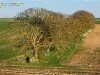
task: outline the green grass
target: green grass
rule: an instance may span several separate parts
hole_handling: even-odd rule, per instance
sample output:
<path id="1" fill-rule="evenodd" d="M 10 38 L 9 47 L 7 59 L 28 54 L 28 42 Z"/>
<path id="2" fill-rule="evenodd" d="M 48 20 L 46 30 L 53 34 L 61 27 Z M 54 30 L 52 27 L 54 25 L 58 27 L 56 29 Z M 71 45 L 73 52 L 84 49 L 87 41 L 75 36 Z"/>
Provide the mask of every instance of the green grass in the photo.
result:
<path id="1" fill-rule="evenodd" d="M 17 55 L 17 51 L 15 51 L 10 48 L 1 48 L 0 51 L 0 61 L 8 59 L 13 57 Z"/>
<path id="2" fill-rule="evenodd" d="M 0 22 L 13 22 L 15 20 L 11 18 L 8 19 L 2 18 L 1 19 L 0 17 Z"/>
<path id="3" fill-rule="evenodd" d="M 4 39 L 7 37 L 3 35 L 7 34 L 5 32 L 8 27 L 9 29 L 9 25 L 12 21 L 13 23 L 13 19 L 5 19 L 7 20 L 3 19 L 0 18 L 0 61 L 2 61 L 13 57 L 17 55 L 17 51 L 12 50 L 12 48 L 8 46 L 7 47 L 5 46 L 10 44 L 8 42 L 4 40 Z M 3 48 L 1 47 L 4 46 Z"/>
<path id="4" fill-rule="evenodd" d="M 100 24 L 100 18 L 97 18 L 96 20 L 96 24 Z"/>
<path id="5" fill-rule="evenodd" d="M 9 24 L 13 22 L 1 22 L 0 20 L 0 31 L 6 30 L 6 29 L 10 27 L 10 25 Z"/>
<path id="6" fill-rule="evenodd" d="M 0 35 L 1 40 L 0 38 L 0 62 L 2 62 L 4 60 L 12 58 L 16 56 L 17 56 L 18 52 L 19 51 L 13 50 L 13 49 L 10 45 L 9 47 L 9 43 L 3 39 L 2 39 Z"/>
<path id="7" fill-rule="evenodd" d="M 4 22 L 3 19 L 2 20 L 0 19 L 0 46 L 7 44 L 7 42 L 4 40 L 5 39 L 5 36 L 4 36 L 6 33 L 5 32 L 7 28 L 9 28 L 9 23 L 11 23 L 11 21 L 8 22 L 8 21 L 6 22 L 6 21 Z M 3 22 L 2 21 L 3 21 Z"/>
<path id="8" fill-rule="evenodd" d="M 7 44 L 6 43 L 6 41 L 2 40 L 0 40 L 0 46 Z"/>
<path id="9" fill-rule="evenodd" d="M 96 21 L 96 24 L 100 24 L 100 21 Z"/>
<path id="10" fill-rule="evenodd" d="M 5 19 L 7 20 L 3 19 L 0 18 L 0 45 L 4 45 L 6 42 L 4 40 L 5 36 L 3 35 L 7 34 L 4 32 L 11 26 L 9 24 L 13 22 L 13 19 Z"/>
<path id="11" fill-rule="evenodd" d="M 9 22 L 0 22 L 0 31 L 8 28 L 9 26 Z"/>

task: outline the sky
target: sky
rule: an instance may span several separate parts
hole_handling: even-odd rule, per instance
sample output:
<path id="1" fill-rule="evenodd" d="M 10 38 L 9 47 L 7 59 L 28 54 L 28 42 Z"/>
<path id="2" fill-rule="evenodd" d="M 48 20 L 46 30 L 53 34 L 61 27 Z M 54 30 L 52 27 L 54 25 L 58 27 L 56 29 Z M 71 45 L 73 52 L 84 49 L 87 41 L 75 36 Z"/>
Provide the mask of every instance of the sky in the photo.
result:
<path id="1" fill-rule="evenodd" d="M 20 12 L 24 11 L 26 9 L 38 7 L 37 8 L 39 7 L 40 8 L 45 8 L 45 9 L 53 11 L 58 12 L 65 14 L 70 15 L 77 11 L 82 10 L 88 11 L 89 12 L 93 14 L 96 18 L 100 18 L 100 0 L 0 0 L 0 6 L 1 4 L 2 6 L 0 9 L 0 18 L 2 18 L 6 17 L 11 18 L 15 16 Z M 25 3 L 19 6 L 11 6 L 13 5 L 9 6 L 7 5 L 7 6 L 2 5 L 4 4 L 8 3 L 6 4 L 12 3 L 13 2 L 21 2 Z"/>

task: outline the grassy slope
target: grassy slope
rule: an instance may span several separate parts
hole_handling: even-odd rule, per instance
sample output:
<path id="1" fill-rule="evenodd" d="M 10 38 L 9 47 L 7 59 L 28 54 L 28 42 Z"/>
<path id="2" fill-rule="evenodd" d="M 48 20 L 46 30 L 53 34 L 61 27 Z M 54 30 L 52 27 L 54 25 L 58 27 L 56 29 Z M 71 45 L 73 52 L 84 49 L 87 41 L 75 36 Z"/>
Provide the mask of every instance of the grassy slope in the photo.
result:
<path id="1" fill-rule="evenodd" d="M 4 40 L 5 36 L 3 35 L 6 34 L 5 32 L 8 27 L 9 27 L 9 23 L 14 21 L 12 20 L 14 19 L 5 19 L 7 20 L 3 19 L 0 19 L 0 62 L 7 59 L 12 58 L 12 57 L 17 55 L 16 51 L 12 50 L 12 48 L 8 46 L 6 46 L 10 44 Z"/>

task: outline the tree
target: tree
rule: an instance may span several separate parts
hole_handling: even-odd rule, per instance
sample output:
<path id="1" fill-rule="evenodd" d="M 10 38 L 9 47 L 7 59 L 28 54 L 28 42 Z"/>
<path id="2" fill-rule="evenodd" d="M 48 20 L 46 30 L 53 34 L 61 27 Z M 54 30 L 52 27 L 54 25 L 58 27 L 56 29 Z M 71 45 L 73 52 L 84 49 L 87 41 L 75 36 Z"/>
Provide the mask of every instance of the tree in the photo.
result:
<path id="1" fill-rule="evenodd" d="M 45 15 L 42 15 L 46 13 L 46 11 L 47 10 L 43 9 L 34 8 L 36 9 L 29 8 L 31 9 L 28 9 L 23 12 L 19 13 L 15 19 L 15 21 L 11 26 L 12 30 L 10 30 L 9 35 L 11 37 L 9 37 L 12 45 L 18 48 L 20 48 L 20 51 L 26 51 L 26 52 L 30 50 L 34 50 L 33 51 L 35 58 L 39 59 L 38 58 L 38 51 L 42 49 L 43 48 L 45 49 L 52 46 L 52 42 L 50 36 L 49 31 L 48 29 L 47 31 L 48 27 L 47 25 L 46 27 L 42 19 Z"/>
<path id="2" fill-rule="evenodd" d="M 83 32 L 90 28 L 94 27 L 95 22 L 95 18 L 93 14 L 89 12 L 82 10 L 78 11 L 76 11 L 72 16 L 72 17 L 74 20 L 74 22 L 76 22 L 75 26 L 76 26 L 78 31 L 81 32 Z"/>

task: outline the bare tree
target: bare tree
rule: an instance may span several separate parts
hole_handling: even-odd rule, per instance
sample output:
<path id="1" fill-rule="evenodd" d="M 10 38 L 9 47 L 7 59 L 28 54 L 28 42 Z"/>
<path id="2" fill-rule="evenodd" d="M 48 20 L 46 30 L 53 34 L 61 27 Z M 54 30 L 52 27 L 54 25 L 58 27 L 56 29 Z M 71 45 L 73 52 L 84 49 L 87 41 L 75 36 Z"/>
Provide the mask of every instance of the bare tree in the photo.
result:
<path id="1" fill-rule="evenodd" d="M 30 8 L 32 9 L 28 9 L 23 12 L 19 13 L 15 19 L 15 22 L 12 26 L 11 24 L 12 30 L 10 30 L 9 35 L 10 41 L 13 41 L 10 43 L 16 47 L 18 47 L 22 50 L 19 51 L 22 51 L 33 50 L 33 51 L 35 58 L 38 58 L 38 51 L 42 49 L 41 48 L 47 49 L 45 48 L 51 47 L 52 43 L 49 32 L 48 28 L 49 29 L 47 25 L 46 27 L 42 19 L 45 15 L 45 11 L 47 10 L 39 9 L 34 9 Z"/>

